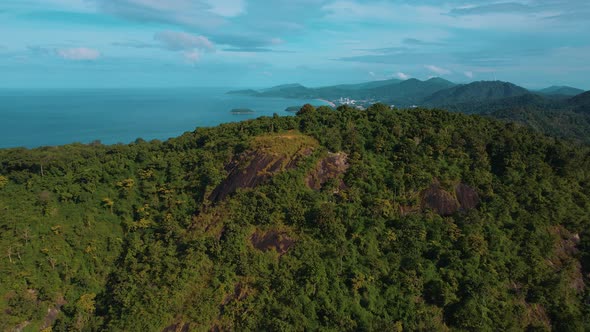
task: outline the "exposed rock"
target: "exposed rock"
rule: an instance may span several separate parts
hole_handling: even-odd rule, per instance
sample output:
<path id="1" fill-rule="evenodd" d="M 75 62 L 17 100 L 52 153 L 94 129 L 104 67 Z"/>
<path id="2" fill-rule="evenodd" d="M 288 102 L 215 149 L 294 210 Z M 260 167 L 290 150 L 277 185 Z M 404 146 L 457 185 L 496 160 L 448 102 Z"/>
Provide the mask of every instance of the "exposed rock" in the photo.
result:
<path id="1" fill-rule="evenodd" d="M 296 242 L 291 238 L 284 232 L 279 231 L 275 230 L 271 230 L 264 233 L 259 232 L 255 232 L 250 239 L 253 246 L 257 249 L 265 252 L 274 249 L 281 255 L 285 254 Z"/>
<path id="2" fill-rule="evenodd" d="M 475 189 L 467 185 L 460 183 L 455 188 L 455 193 L 460 205 L 462 210 L 468 210 L 477 208 L 480 203 L 480 199 L 479 195 Z"/>
<path id="3" fill-rule="evenodd" d="M 180 322 L 182 323 L 177 323 L 169 326 L 163 329 L 162 332 L 189 332 L 190 330 L 190 325 L 189 323 L 185 323 L 187 324 Z"/>
<path id="4" fill-rule="evenodd" d="M 336 179 L 347 171 L 349 167 L 348 159 L 348 155 L 342 151 L 338 153 L 331 153 L 326 157 L 320 160 L 313 171 L 307 175 L 305 181 L 307 186 L 312 189 L 319 191 L 325 183 L 332 179 Z M 341 178 L 338 188 L 343 190 L 346 186 Z"/>
<path id="5" fill-rule="evenodd" d="M 432 184 L 431 187 L 421 192 L 421 196 L 422 200 L 421 204 L 423 209 L 429 209 L 440 215 L 445 216 L 449 216 L 457 212 L 460 206 L 457 200 L 453 195 L 446 191 L 441 188 L 439 184 Z"/>
<path id="6" fill-rule="evenodd" d="M 298 162 L 303 158 L 312 154 L 317 142 L 310 137 L 299 134 L 290 134 L 262 136 L 255 142 L 256 146 L 253 150 L 243 153 L 233 159 L 226 167 L 228 174 L 227 178 L 213 191 L 209 197 L 210 200 L 215 202 L 223 200 L 229 195 L 241 188 L 253 188 L 263 183 L 278 173 L 295 168 Z"/>
<path id="7" fill-rule="evenodd" d="M 540 330 L 551 331 L 551 321 L 544 307 L 540 304 L 533 304 L 525 303 L 526 315 L 526 322 L 527 327 L 531 330 Z"/>
<path id="8" fill-rule="evenodd" d="M 479 195 L 475 189 L 462 183 L 458 184 L 455 188 L 455 195 L 445 190 L 436 181 L 431 187 L 421 192 L 421 205 L 422 209 L 429 209 L 442 216 L 449 216 L 460 210 L 469 210 L 477 208 L 480 203 L 480 199 Z"/>
<path id="9" fill-rule="evenodd" d="M 25 328 L 29 325 L 30 325 L 30 321 L 24 321 L 15 327 L 12 331 L 15 332 L 20 332 L 24 331 Z"/>
<path id="10" fill-rule="evenodd" d="M 552 234 L 557 237 L 552 257 L 546 262 L 556 271 L 561 271 L 566 270 L 569 280 L 569 284 L 571 288 L 578 292 L 583 292 L 586 287 L 582 270 L 582 266 L 580 262 L 576 257 L 580 251 L 577 247 L 580 241 L 579 234 L 573 234 L 561 225 L 552 227 L 549 231 Z"/>
<path id="11" fill-rule="evenodd" d="M 66 304 L 68 302 L 62 297 L 58 298 L 54 307 L 49 308 L 47 314 L 44 319 L 43 324 L 40 329 L 43 330 L 49 328 L 53 325 L 57 318 L 60 312 L 62 306 Z"/>

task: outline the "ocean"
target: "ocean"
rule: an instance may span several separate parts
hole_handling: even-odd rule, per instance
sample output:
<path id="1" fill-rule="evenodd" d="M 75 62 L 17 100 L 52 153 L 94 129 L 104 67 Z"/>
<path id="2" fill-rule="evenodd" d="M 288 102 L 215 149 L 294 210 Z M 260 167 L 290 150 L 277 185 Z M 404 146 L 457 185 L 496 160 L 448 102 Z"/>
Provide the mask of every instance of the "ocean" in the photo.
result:
<path id="1" fill-rule="evenodd" d="M 88 89 L 0 90 L 0 148 L 53 146 L 74 143 L 89 143 L 99 139 L 103 144 L 130 143 L 139 138 L 146 140 L 158 139 L 163 140 L 181 135 L 198 127 L 214 126 L 222 123 L 235 122 L 265 116 L 271 116 L 276 113 L 282 116 L 293 115 L 284 108 L 310 103 L 316 105 L 327 105 L 324 101 L 274 98 L 261 98 L 225 94 L 232 88 L 179 88 L 177 89 Z M 232 114 L 231 109 L 244 108 L 255 110 L 250 114 Z"/>

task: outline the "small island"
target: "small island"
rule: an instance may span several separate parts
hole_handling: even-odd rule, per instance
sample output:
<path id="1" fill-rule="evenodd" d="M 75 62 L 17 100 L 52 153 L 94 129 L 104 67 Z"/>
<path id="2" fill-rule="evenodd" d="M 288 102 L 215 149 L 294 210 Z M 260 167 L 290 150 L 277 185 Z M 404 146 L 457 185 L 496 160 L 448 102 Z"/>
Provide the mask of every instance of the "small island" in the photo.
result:
<path id="1" fill-rule="evenodd" d="M 290 112 L 294 113 L 298 112 L 301 108 L 303 106 L 290 106 L 285 109 L 286 112 Z"/>
<path id="2" fill-rule="evenodd" d="M 245 108 L 236 108 L 229 111 L 233 114 L 239 115 L 242 114 L 250 114 L 255 113 L 255 111 L 251 109 Z"/>

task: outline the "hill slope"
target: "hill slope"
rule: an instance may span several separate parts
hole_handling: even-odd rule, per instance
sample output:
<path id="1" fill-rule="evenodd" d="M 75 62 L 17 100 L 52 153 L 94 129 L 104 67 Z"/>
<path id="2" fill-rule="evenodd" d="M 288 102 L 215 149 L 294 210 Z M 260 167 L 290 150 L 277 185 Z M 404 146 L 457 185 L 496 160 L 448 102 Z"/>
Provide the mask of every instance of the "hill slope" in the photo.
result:
<path id="1" fill-rule="evenodd" d="M 588 91 L 574 97 L 569 100 L 568 101 L 568 105 L 569 105 L 574 108 L 575 111 L 577 112 L 590 114 L 590 91 Z"/>
<path id="2" fill-rule="evenodd" d="M 434 106 L 451 105 L 469 102 L 482 102 L 524 95 L 529 93 L 529 91 L 523 88 L 508 82 L 494 81 L 481 81 L 463 85 L 456 86 L 435 93 L 424 99 L 424 104 Z"/>
<path id="3" fill-rule="evenodd" d="M 580 94 L 584 92 L 585 91 L 577 88 L 566 86 L 552 86 L 538 91 L 538 93 L 549 95 L 556 95 L 571 96 L 575 96 Z"/>
<path id="4" fill-rule="evenodd" d="M 399 105 L 409 105 L 421 103 L 424 98 L 444 89 L 454 86 L 455 84 L 446 80 L 438 78 L 433 78 L 426 81 L 421 81 L 417 79 L 410 79 L 397 84 L 393 84 L 368 90 L 366 93 L 375 98 L 391 104 L 391 103 Z"/>
<path id="5" fill-rule="evenodd" d="M 343 331 L 422 330 L 588 330 L 588 258 L 590 254 L 590 148 L 545 137 L 516 125 L 449 112 L 417 109 L 398 111 L 377 104 L 365 112 L 344 107 L 337 111 L 324 107 L 293 117 L 265 117 L 250 121 L 200 129 L 171 140 L 109 146 L 80 144 L 31 150 L 17 149 L 0 151 L 0 329 L 116 331 L 327 330 Z"/>

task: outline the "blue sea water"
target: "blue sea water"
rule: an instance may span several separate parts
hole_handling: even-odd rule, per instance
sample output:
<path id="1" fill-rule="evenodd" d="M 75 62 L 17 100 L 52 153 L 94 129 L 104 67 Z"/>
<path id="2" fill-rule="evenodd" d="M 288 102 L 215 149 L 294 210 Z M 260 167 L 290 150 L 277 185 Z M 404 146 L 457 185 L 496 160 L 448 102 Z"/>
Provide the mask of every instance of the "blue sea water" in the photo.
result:
<path id="1" fill-rule="evenodd" d="M 99 139 L 104 144 L 128 143 L 140 138 L 147 140 L 156 139 L 163 140 L 178 136 L 187 131 L 192 131 L 197 127 L 214 126 L 223 123 L 240 121 L 265 116 L 271 116 L 275 113 L 282 115 L 290 115 L 284 108 L 310 103 L 317 105 L 325 105 L 323 101 L 274 98 L 261 98 L 226 94 L 228 88 L 181 88 L 177 89 L 89 89 L 67 90 L 62 89 L 28 90 L 0 90 L 0 148 L 17 147 L 34 147 L 60 145 L 77 142 L 86 144 Z M 254 110 L 253 114 L 233 114 L 229 111 L 236 108 L 248 108 Z"/>

